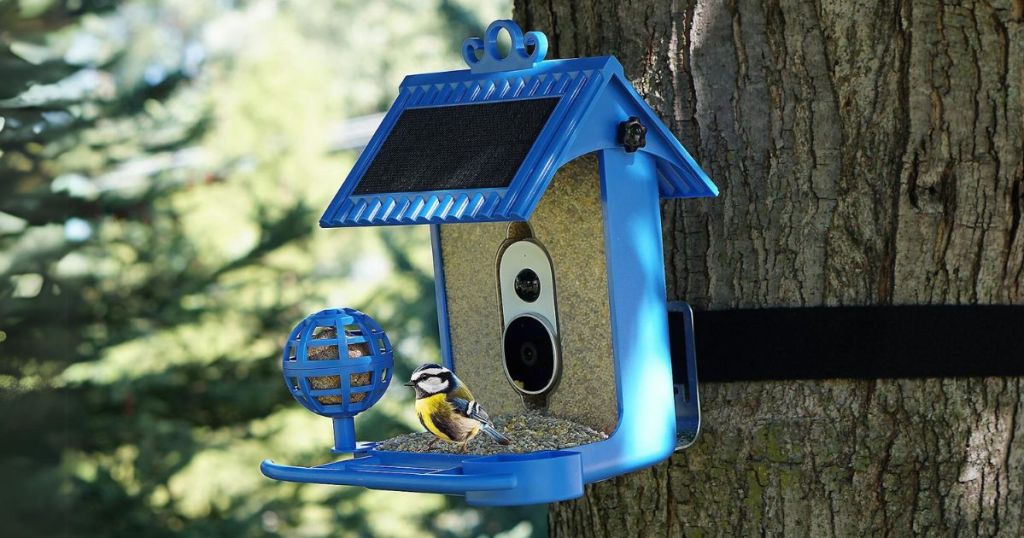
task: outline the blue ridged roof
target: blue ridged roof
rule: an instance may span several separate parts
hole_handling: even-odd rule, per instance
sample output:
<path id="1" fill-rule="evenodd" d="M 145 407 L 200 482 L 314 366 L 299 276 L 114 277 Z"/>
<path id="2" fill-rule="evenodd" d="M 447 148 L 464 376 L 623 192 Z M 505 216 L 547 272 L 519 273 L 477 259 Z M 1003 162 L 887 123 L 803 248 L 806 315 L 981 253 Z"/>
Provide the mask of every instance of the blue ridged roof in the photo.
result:
<path id="1" fill-rule="evenodd" d="M 678 198 L 716 196 L 718 190 L 680 143 L 640 97 L 624 76 L 620 64 L 613 56 L 533 62 L 524 51 L 513 51 L 506 60 L 472 61 L 470 70 L 413 75 L 402 81 L 398 96 L 321 219 L 322 227 L 394 225 L 527 220 L 537 205 L 557 169 L 568 161 L 590 152 L 607 149 L 623 151 L 617 140 L 617 125 L 631 115 L 638 117 L 647 127 L 647 146 L 639 150 L 657 157 L 659 191 L 664 198 Z M 500 102 L 542 97 L 561 97 L 508 187 L 479 189 L 358 195 L 353 192 L 403 111 L 415 108 Z M 500 71 L 501 62 L 530 67 Z"/>

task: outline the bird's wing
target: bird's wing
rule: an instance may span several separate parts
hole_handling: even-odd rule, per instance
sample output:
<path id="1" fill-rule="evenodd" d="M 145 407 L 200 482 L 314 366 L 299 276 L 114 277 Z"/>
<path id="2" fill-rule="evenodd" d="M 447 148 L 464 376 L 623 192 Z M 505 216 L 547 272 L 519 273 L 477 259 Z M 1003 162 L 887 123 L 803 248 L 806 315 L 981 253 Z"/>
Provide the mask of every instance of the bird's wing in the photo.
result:
<path id="1" fill-rule="evenodd" d="M 487 414 L 479 405 L 476 401 L 453 397 L 449 395 L 448 400 L 452 407 L 455 413 L 475 420 L 480 423 L 480 430 L 500 444 L 505 445 L 511 444 L 511 440 L 497 430 Z"/>
<path id="2" fill-rule="evenodd" d="M 487 425 L 491 425 L 490 419 L 487 413 L 482 409 L 478 403 L 472 400 L 468 400 L 461 398 L 449 396 L 448 400 L 452 405 L 453 409 L 458 413 L 462 415 L 476 420 Z"/>
<path id="3" fill-rule="evenodd" d="M 473 401 L 474 397 L 473 396 L 465 384 L 456 376 L 452 374 L 456 382 L 456 388 L 452 390 L 449 394 L 452 397 L 459 398 L 468 401 Z"/>

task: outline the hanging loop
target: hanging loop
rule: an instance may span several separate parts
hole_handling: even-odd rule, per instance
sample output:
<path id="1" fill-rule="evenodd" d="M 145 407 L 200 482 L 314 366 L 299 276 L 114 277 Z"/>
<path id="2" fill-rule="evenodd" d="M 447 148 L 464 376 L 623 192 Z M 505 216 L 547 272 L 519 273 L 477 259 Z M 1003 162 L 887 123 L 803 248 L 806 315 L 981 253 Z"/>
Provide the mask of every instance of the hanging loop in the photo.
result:
<path id="1" fill-rule="evenodd" d="M 537 31 L 530 31 L 524 35 L 520 27 L 513 20 L 496 20 L 487 27 L 484 39 L 477 37 L 468 38 L 464 41 L 462 49 L 463 58 L 473 73 L 486 73 L 527 69 L 542 61 L 546 55 L 548 42 L 545 35 Z M 498 37 L 502 29 L 507 31 L 511 39 L 511 46 L 507 56 L 502 56 L 498 48 Z"/>

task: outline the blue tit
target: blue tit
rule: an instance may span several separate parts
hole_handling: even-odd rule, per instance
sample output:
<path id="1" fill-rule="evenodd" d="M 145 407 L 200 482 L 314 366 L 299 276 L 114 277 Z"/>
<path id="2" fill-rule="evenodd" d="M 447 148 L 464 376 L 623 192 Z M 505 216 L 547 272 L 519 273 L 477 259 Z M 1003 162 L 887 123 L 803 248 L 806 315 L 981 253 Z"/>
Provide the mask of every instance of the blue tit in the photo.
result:
<path id="1" fill-rule="evenodd" d="M 467 443 L 482 431 L 501 445 L 510 445 L 510 440 L 496 430 L 488 415 L 474 398 L 469 390 L 452 371 L 437 364 L 424 364 L 415 370 L 406 386 L 414 387 L 416 394 L 415 408 L 419 420 L 423 426 L 437 438 L 448 442 L 459 443 L 461 451 L 465 452 Z M 436 439 L 430 442 L 431 448 Z"/>

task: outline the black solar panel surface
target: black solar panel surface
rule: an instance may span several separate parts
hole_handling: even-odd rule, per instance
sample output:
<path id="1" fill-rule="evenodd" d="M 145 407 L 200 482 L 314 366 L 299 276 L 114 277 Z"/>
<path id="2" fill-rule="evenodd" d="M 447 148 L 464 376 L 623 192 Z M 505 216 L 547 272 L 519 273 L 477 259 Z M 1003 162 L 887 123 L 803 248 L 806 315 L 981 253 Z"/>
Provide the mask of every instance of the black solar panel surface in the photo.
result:
<path id="1" fill-rule="evenodd" d="M 508 187 L 557 104 L 559 98 L 535 99 L 478 104 L 406 109 L 401 115 L 354 191 L 355 195 Z"/>

